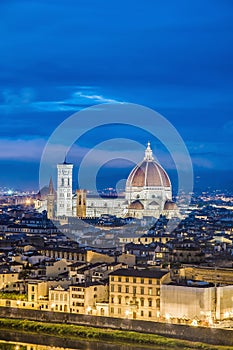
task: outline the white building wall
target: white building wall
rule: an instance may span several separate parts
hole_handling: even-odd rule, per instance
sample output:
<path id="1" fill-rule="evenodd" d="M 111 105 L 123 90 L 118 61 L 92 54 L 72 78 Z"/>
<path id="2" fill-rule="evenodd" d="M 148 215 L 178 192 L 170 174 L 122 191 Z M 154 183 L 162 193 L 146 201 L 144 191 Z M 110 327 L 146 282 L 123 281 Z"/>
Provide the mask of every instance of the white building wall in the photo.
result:
<path id="1" fill-rule="evenodd" d="M 191 320 L 196 319 L 205 321 L 209 317 L 214 316 L 215 312 L 215 287 L 202 288 L 182 286 L 172 285 L 161 285 L 161 316 L 167 319 L 172 318 L 185 319 L 189 319 Z"/>
<path id="2" fill-rule="evenodd" d="M 61 164 L 58 164 L 57 167 L 57 216 L 72 216 L 72 178 L 73 164 L 70 164 L 65 163 Z"/>
<path id="3" fill-rule="evenodd" d="M 233 285 L 228 285 L 230 286 L 217 287 L 216 290 L 217 301 L 216 304 L 216 318 L 219 320 L 228 319 L 233 317 Z"/>

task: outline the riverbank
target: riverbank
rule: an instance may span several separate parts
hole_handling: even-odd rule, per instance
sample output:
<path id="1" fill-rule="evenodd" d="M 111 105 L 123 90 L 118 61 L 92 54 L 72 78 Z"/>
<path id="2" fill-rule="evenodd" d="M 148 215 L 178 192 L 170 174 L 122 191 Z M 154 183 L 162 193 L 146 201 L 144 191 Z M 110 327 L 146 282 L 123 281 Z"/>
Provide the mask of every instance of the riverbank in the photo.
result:
<path id="1" fill-rule="evenodd" d="M 27 332 L 46 335 L 55 335 L 59 337 L 67 337 L 75 339 L 99 340 L 132 344 L 144 345 L 152 347 L 153 346 L 160 346 L 160 348 L 181 349 L 223 350 L 232 350 L 233 346 L 217 346 L 206 344 L 163 337 L 155 334 L 147 334 L 138 332 L 114 330 L 106 328 L 104 329 L 92 327 L 67 324 L 48 323 L 24 320 L 0 318 L 0 329 L 5 330 L 9 330 Z"/>

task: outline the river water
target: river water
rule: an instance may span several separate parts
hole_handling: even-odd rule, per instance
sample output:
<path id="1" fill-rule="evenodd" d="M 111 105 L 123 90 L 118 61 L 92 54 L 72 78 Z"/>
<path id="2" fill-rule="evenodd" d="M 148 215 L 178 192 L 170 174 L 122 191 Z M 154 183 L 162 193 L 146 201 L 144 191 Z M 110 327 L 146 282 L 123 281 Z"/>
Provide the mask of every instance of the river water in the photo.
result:
<path id="1" fill-rule="evenodd" d="M 68 350 L 72 349 L 81 350 L 144 350 L 149 348 L 145 346 L 130 345 L 126 345 L 122 344 L 98 341 L 83 341 L 75 340 L 67 338 L 61 338 L 54 336 L 40 335 L 27 333 L 23 333 L 12 331 L 5 331 L 0 330 L 0 350 Z M 157 350 L 161 349 L 166 350 L 165 347 L 158 346 L 154 346 L 149 349 L 155 349 Z"/>
<path id="2" fill-rule="evenodd" d="M 147 350 L 172 350 L 170 349 L 179 350 L 180 348 L 179 344 L 175 345 L 175 340 L 173 343 L 172 348 L 160 345 L 147 346 L 138 344 L 122 344 L 115 342 L 93 341 L 73 339 L 64 337 L 56 337 L 58 336 L 36 334 L 11 330 L 0 330 L 0 350 Z M 185 349 L 188 350 L 194 349 L 186 344 Z M 233 347 L 226 348 L 233 350 Z"/>

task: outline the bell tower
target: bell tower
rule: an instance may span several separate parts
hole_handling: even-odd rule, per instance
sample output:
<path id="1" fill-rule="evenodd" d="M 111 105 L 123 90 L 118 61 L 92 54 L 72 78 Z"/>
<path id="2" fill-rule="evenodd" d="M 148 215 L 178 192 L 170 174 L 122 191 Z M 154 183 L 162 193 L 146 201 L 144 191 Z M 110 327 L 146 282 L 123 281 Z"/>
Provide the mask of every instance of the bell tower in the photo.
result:
<path id="1" fill-rule="evenodd" d="M 47 197 L 47 215 L 48 219 L 53 219 L 55 214 L 55 191 L 53 185 L 52 177 L 50 177 L 49 187 L 49 191 Z"/>
<path id="2" fill-rule="evenodd" d="M 65 158 L 65 160 L 62 164 L 58 164 L 57 167 L 57 217 L 64 216 L 68 216 L 66 217 L 72 216 L 72 178 L 73 164 L 69 163 L 67 163 Z"/>
<path id="3" fill-rule="evenodd" d="M 82 218 L 86 217 L 86 190 L 80 189 L 81 190 L 76 190 L 77 199 L 76 206 L 76 216 L 78 217 L 82 217 Z"/>

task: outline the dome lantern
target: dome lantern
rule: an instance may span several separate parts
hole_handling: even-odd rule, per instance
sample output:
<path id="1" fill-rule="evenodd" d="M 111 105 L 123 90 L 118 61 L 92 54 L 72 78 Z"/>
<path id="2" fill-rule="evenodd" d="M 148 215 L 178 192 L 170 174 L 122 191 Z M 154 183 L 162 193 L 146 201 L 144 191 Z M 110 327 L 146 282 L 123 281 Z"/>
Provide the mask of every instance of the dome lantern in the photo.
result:
<path id="1" fill-rule="evenodd" d="M 145 155 L 144 160 L 151 161 L 153 161 L 154 160 L 152 152 L 150 145 L 150 142 L 148 142 L 147 147 L 145 151 Z"/>

